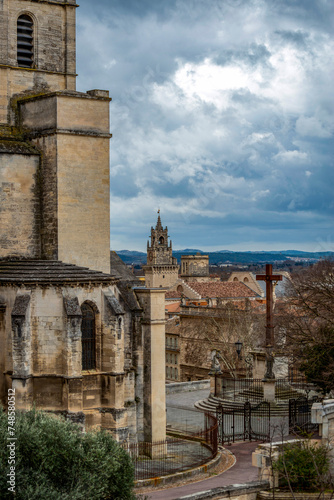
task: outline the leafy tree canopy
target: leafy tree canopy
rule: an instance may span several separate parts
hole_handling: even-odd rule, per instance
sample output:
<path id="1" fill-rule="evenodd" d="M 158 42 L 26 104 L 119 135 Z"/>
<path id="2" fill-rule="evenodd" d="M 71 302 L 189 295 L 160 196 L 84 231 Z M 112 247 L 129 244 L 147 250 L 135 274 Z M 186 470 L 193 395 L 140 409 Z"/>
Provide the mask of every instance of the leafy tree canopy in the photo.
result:
<path id="1" fill-rule="evenodd" d="M 310 381 L 315 383 L 325 394 L 334 390 L 334 260 L 324 260 L 311 267 L 292 276 L 290 287 L 289 299 L 276 311 L 278 340 L 283 348 L 285 353 L 289 353 L 294 362 L 305 374 Z M 278 336 L 281 331 L 281 340 Z"/>

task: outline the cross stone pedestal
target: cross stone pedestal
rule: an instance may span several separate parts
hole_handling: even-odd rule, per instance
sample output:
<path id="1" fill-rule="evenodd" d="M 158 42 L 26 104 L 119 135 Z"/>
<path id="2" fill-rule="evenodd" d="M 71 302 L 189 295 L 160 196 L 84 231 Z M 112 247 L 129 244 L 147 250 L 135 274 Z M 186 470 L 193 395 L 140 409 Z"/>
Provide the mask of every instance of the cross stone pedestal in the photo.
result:
<path id="1" fill-rule="evenodd" d="M 275 379 L 263 379 L 263 384 L 264 400 L 268 401 L 269 402 L 274 402 L 275 400 Z"/>
<path id="2" fill-rule="evenodd" d="M 219 397 L 221 395 L 222 391 L 223 380 L 222 376 L 222 372 L 217 372 L 211 371 L 209 372 L 210 380 L 210 395 Z"/>
<path id="3" fill-rule="evenodd" d="M 262 379 L 265 377 L 266 369 L 266 352 L 263 350 L 255 350 L 250 352 L 253 358 L 253 364 L 252 377 L 255 379 Z"/>

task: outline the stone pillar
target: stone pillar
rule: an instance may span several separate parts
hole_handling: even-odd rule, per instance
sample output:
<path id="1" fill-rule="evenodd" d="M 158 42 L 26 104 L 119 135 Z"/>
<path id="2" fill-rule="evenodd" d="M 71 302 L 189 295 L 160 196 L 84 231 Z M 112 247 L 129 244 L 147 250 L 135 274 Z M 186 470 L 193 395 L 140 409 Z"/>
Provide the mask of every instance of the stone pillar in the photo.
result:
<path id="1" fill-rule="evenodd" d="M 264 400 L 265 400 L 269 402 L 274 402 L 275 400 L 275 379 L 263 379 L 263 388 L 264 396 L 263 394 Z"/>
<path id="2" fill-rule="evenodd" d="M 266 369 L 266 354 L 264 350 L 255 350 L 250 352 L 253 358 L 253 370 L 252 377 L 255 379 L 262 379 L 265 377 Z"/>
<path id="3" fill-rule="evenodd" d="M 165 390 L 165 291 L 161 289 L 136 288 L 135 291 L 139 300 L 140 304 L 143 309 L 143 317 L 142 324 L 144 344 L 144 349 L 143 353 L 144 361 L 144 440 L 150 443 L 161 441 L 166 439 L 166 413 Z M 152 447 L 152 455 L 154 455 L 154 447 Z"/>
<path id="4" fill-rule="evenodd" d="M 63 386 L 62 402 L 68 413 L 67 418 L 75 422 L 80 424 L 84 427 L 85 420 L 83 412 L 83 399 L 82 368 L 81 328 L 81 321 L 82 315 L 78 299 L 77 297 L 68 297 L 64 296 L 63 299 L 66 316 L 66 324 L 65 357 L 66 375 Z"/>
<path id="5" fill-rule="evenodd" d="M 210 396 L 221 397 L 223 397 L 222 393 L 223 383 L 223 375 L 221 371 L 220 372 L 216 372 L 212 370 L 212 371 L 209 372 L 210 380 Z"/>
<path id="6" fill-rule="evenodd" d="M 311 411 L 311 422 L 319 424 L 319 433 L 322 438 L 322 441 L 325 446 L 328 446 L 330 461 L 330 472 L 333 476 L 334 472 L 334 399 L 328 399 L 320 403 L 313 403 Z"/>
<path id="7" fill-rule="evenodd" d="M 13 363 L 12 386 L 15 391 L 17 409 L 29 409 L 32 404 L 32 356 L 31 336 L 30 323 L 30 293 L 21 294 L 17 293 L 11 315 L 12 323 L 12 347 Z"/>

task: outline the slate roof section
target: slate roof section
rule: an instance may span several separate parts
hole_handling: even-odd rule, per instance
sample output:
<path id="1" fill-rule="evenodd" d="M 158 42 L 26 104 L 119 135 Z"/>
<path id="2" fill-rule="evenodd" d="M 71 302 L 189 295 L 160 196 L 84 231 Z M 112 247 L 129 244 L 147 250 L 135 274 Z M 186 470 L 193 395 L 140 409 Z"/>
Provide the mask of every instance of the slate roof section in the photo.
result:
<path id="1" fill-rule="evenodd" d="M 110 294 L 104 294 L 107 302 L 110 308 L 114 315 L 122 315 L 124 314 L 124 310 L 120 304 L 115 296 Z"/>
<path id="2" fill-rule="evenodd" d="M 39 284 L 43 285 L 52 284 L 80 283 L 113 284 L 117 283 L 115 276 L 75 265 L 64 263 L 60 261 L 34 260 L 8 260 L 4 261 L 0 261 L 0 284 L 31 284 L 35 285 Z"/>
<path id="3" fill-rule="evenodd" d="M 136 297 L 135 293 L 133 289 L 133 285 L 134 284 L 129 281 L 124 281 L 120 280 L 117 284 L 117 287 L 120 292 L 121 296 L 128 308 L 132 311 L 140 311 L 142 310 Z"/>
<path id="4" fill-rule="evenodd" d="M 111 272 L 117 277 L 123 280 L 124 281 L 130 281 L 137 284 L 141 283 L 142 284 L 129 268 L 122 260 L 115 251 L 111 251 L 110 254 L 110 258 Z"/>

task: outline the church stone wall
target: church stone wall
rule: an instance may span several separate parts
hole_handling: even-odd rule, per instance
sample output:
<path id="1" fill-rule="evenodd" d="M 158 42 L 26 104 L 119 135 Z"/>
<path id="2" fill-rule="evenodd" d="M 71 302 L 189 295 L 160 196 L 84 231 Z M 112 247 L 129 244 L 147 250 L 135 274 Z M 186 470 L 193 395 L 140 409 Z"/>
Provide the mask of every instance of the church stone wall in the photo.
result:
<path id="1" fill-rule="evenodd" d="M 110 272 L 110 237 L 109 220 L 110 216 L 109 199 L 109 142 L 105 138 L 64 135 L 59 138 L 58 145 L 58 214 L 59 218 L 58 235 L 59 260 L 85 266 L 108 273 Z"/>
<path id="2" fill-rule="evenodd" d="M 108 305 L 107 295 L 119 300 L 119 294 L 116 286 L 90 285 L 79 285 L 75 287 L 59 286 L 35 287 L 3 287 L 0 292 L 0 348 L 0 369 L 7 374 L 6 379 L 1 376 L 1 401 L 6 404 L 7 387 L 16 387 L 18 408 L 28 408 L 35 402 L 37 407 L 45 410 L 78 413 L 86 416 L 86 427 L 100 427 L 112 430 L 118 439 L 127 439 L 127 407 L 131 407 L 130 416 L 133 437 L 136 433 L 135 374 L 133 370 L 124 371 L 124 341 L 129 332 L 125 331 L 131 324 L 131 314 L 124 312 L 115 315 Z M 73 316 L 66 310 L 65 301 L 74 301 L 78 304 L 79 316 L 82 303 L 87 302 L 92 306 L 95 312 L 96 338 L 96 369 L 83 371 L 81 355 L 81 320 L 76 311 Z M 18 313 L 21 330 L 17 329 L 17 319 L 13 316 L 18 297 L 23 296 L 28 297 L 26 309 Z M 130 401 L 128 406 L 124 408 L 124 401 Z"/>
<path id="3" fill-rule="evenodd" d="M 24 128 L 31 131 L 34 143 L 42 152 L 43 220 L 43 234 L 42 238 L 43 256 L 49 259 L 57 259 L 109 273 L 110 269 L 110 228 L 109 224 L 110 212 L 109 185 L 109 102 L 108 91 L 92 91 L 88 94 L 53 94 L 20 100 L 19 107 L 21 123 Z"/>
<path id="4" fill-rule="evenodd" d="M 40 206 L 39 197 L 40 193 L 39 178 L 39 157 L 37 154 L 33 155 L 19 154 L 8 154 L 2 153 L 0 156 L 0 176 L 1 180 L 0 191 L 0 218 L 1 222 L 0 243 L 0 257 L 4 257 L 9 255 L 13 256 L 29 258 L 38 258 L 40 255 Z"/>

